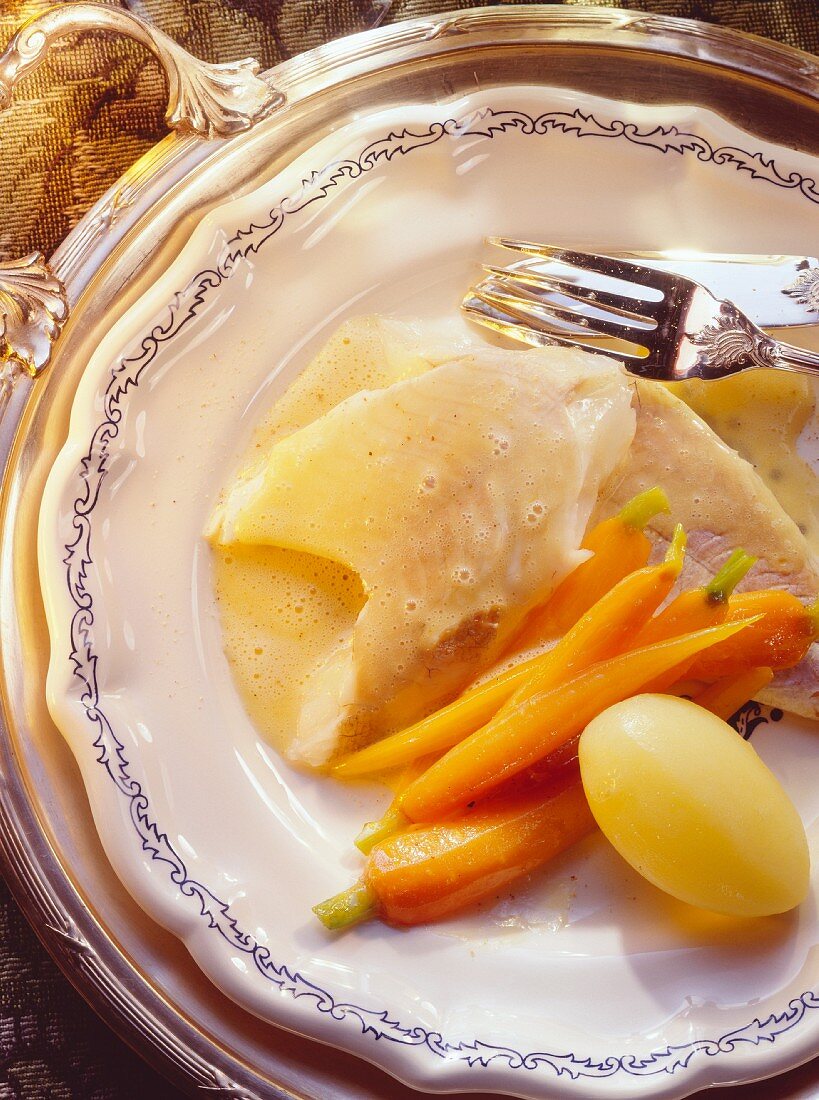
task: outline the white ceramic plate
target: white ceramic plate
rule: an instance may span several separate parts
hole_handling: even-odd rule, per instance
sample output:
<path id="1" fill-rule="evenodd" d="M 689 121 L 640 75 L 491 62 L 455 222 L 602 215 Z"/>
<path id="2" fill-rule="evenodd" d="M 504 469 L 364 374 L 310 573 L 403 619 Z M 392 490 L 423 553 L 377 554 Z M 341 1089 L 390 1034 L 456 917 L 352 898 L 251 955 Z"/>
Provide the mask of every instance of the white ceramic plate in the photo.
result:
<path id="1" fill-rule="evenodd" d="M 816 893 L 794 915 L 746 926 L 686 911 L 644 884 L 596 837 L 489 912 L 401 933 L 373 922 L 333 939 L 312 918 L 310 904 L 351 882 L 360 865 L 349 840 L 385 792 L 349 789 L 297 773 L 260 739 L 244 713 L 223 654 L 202 525 L 256 422 L 343 318 L 372 311 L 433 321 L 452 319 L 491 232 L 607 248 L 699 248 L 719 251 L 804 252 L 819 211 L 816 160 L 762 143 L 698 108 L 642 108 L 557 90 L 505 87 L 449 103 L 366 116 L 313 149 L 263 188 L 207 215 L 176 262 L 100 344 L 76 395 L 69 437 L 50 477 L 40 519 L 40 563 L 52 642 L 48 702 L 82 769 L 100 835 L 116 872 L 149 914 L 180 936 L 202 969 L 231 997 L 261 1017 L 363 1055 L 419 1088 L 497 1090 L 527 1097 L 685 1095 L 707 1083 L 758 1078 L 812 1056 L 819 1033 Z M 788 787 L 817 846 L 819 752 L 810 723 L 749 713 L 756 748 Z"/>

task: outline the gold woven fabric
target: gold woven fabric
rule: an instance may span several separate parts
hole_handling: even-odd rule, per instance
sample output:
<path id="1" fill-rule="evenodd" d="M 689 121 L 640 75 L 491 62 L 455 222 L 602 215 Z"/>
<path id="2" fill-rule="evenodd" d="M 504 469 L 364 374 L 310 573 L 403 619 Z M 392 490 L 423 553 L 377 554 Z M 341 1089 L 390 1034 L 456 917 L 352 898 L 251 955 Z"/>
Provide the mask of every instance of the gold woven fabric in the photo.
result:
<path id="1" fill-rule="evenodd" d="M 0 256 L 18 256 L 37 247 L 48 255 L 97 198 L 112 184 L 133 161 L 164 135 L 165 78 L 158 64 L 144 47 L 114 34 L 82 33 L 60 44 L 46 63 L 19 84 L 12 109 L 0 118 L 0 149 L 4 155 L 0 175 L 0 208 L 4 213 L 0 227 Z M 132 0 L 122 5 L 159 27 L 195 55 L 215 63 L 252 55 L 265 68 L 324 41 L 376 24 L 383 9 L 368 0 L 185 0 Z M 0 0 L 0 42 L 4 43 L 24 20 L 52 6 L 54 0 Z"/>
<path id="2" fill-rule="evenodd" d="M 134 160 L 164 135 L 165 81 L 157 63 L 138 45 L 118 37 L 82 34 L 59 49 L 44 66 L 20 84 L 13 108 L 0 118 L 0 255 L 18 257 L 38 247 L 48 255 L 89 207 Z M 144 1065 L 96 1019 L 54 967 L 0 881 L 0 1100 L 181 1100 L 181 1095 Z M 479 0 L 125 0 L 125 7 L 150 20 L 196 55 L 216 63 L 254 55 L 265 68 L 325 40 L 378 24 L 472 5 Z M 780 40 L 819 53 L 819 0 L 599 0 L 602 6 L 630 8 L 709 21 Z M 0 45 L 28 18 L 50 6 L 55 0 L 0 0 Z M 778 1080 L 767 1095 L 785 1095 L 816 1080 L 816 1067 L 806 1067 Z"/>
<path id="3" fill-rule="evenodd" d="M 165 84 L 160 68 L 144 48 L 120 37 L 86 33 L 65 42 L 45 65 L 20 84 L 13 108 L 0 118 L 0 147 L 3 157 L 0 179 L 0 206 L 4 214 L 0 228 L 0 256 L 19 256 L 37 247 L 48 255 L 92 203 L 136 158 L 164 134 Z M 158 26 L 194 54 L 211 61 L 227 61 L 242 56 L 256 56 L 265 68 L 326 40 L 384 22 L 471 6 L 471 0 L 222 0 L 128 0 L 124 6 Z M 631 8 L 710 21 L 777 39 L 819 53 L 818 0 L 635 0 L 600 0 L 602 6 Z M 5 41 L 23 20 L 47 8 L 53 0 L 0 0 L 0 41 Z"/>

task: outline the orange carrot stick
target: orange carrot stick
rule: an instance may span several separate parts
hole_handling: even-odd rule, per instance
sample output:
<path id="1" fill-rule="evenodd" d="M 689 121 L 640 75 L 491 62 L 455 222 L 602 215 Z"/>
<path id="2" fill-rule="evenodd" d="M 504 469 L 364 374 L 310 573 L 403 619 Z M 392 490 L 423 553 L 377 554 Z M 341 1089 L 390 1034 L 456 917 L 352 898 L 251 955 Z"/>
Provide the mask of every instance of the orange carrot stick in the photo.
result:
<path id="1" fill-rule="evenodd" d="M 437 920 L 497 892 L 522 875 L 549 861 L 596 828 L 579 779 L 575 779 L 550 797 L 539 789 L 522 798 L 492 800 L 480 809 L 451 822 L 415 829 L 389 837 L 375 846 L 368 857 L 362 881 L 358 885 L 313 908 L 324 926 L 335 930 L 374 916 L 394 924 L 406 926 Z"/>
<path id="2" fill-rule="evenodd" d="M 729 638 L 696 658 L 690 666 L 689 675 L 693 678 L 712 681 L 757 667 L 769 667 L 775 670 L 793 667 L 803 659 L 811 646 L 819 637 L 819 600 L 807 608 L 798 598 L 784 590 L 763 590 L 738 594 L 730 599 L 726 623 L 750 616 L 761 616 L 756 623 L 743 632 L 741 641 Z"/>
<path id="3" fill-rule="evenodd" d="M 639 648 L 724 622 L 729 617 L 729 599 L 736 586 L 746 575 L 757 560 L 738 548 L 730 556 L 710 582 L 703 586 L 680 593 L 660 614 L 649 620 L 633 640 L 632 647 Z M 644 691 L 651 693 L 669 690 L 669 678 L 664 675 L 656 682 L 645 685 Z M 679 675 L 685 675 L 682 668 Z"/>
<path id="4" fill-rule="evenodd" d="M 747 628 L 747 623 L 728 623 L 625 654 L 592 666 L 565 685 L 535 695 L 460 742 L 417 779 L 400 795 L 400 809 L 411 822 L 424 822 L 446 819 L 495 787 L 510 776 L 519 773 L 575 736 L 601 711 L 643 689 L 644 685 L 665 674 L 678 678 L 674 671 L 702 650 Z"/>
<path id="5" fill-rule="evenodd" d="M 772 681 L 774 673 L 772 669 L 768 667 L 750 669 L 717 681 L 695 694 L 693 701 L 727 721 L 733 715 L 747 702 L 752 699 Z"/>
<path id="6" fill-rule="evenodd" d="M 503 704 L 549 689 L 590 665 L 620 652 L 669 594 L 681 570 L 684 558 L 685 534 L 678 526 L 665 560 L 657 565 L 644 567 L 628 575 L 603 596 L 550 651 L 518 667 L 527 669 L 525 677 L 513 678 L 504 673 L 415 725 L 343 759 L 332 769 L 337 776 L 353 777 L 395 767 L 423 755 L 444 752 L 490 720 Z"/>
<path id="7" fill-rule="evenodd" d="M 729 599 L 738 583 L 743 579 L 756 560 L 742 550 L 735 550 L 710 582 L 704 586 L 682 592 L 659 614 L 647 622 L 633 640 L 632 648 L 641 648 L 651 644 L 720 623 L 729 616 Z"/>
<path id="8" fill-rule="evenodd" d="M 546 656 L 544 660 L 519 687 L 498 713 L 499 718 L 535 695 L 548 691 L 567 681 L 570 673 L 578 673 L 594 664 L 617 655 L 627 649 L 637 648 L 633 638 L 641 633 L 641 624 L 647 624 L 652 614 L 668 595 L 681 571 L 684 560 L 686 537 L 682 525 L 677 525 L 665 559 L 659 566 L 647 566 L 628 575 L 598 601 Z M 699 627 L 678 630 L 675 636 L 691 632 Z M 568 661 L 563 659 L 566 650 L 571 654 Z"/>
<path id="9" fill-rule="evenodd" d="M 406 820 L 399 808 L 399 800 L 402 792 L 435 761 L 436 756 L 424 756 L 407 765 L 400 774 L 393 788 L 394 794 L 393 799 L 381 818 L 366 822 L 355 839 L 355 846 L 366 856 L 377 843 L 406 825 Z"/>
<path id="10" fill-rule="evenodd" d="M 381 771 L 406 764 L 421 756 L 445 751 L 461 738 L 488 722 L 498 709 L 531 674 L 542 659 L 542 654 L 517 665 L 470 690 L 450 704 L 402 731 L 389 736 L 338 761 L 333 767 L 333 773 L 340 777 L 349 778 Z"/>
<path id="11" fill-rule="evenodd" d="M 651 543 L 642 530 L 649 520 L 661 512 L 668 513 L 670 509 L 666 495 L 660 488 L 655 487 L 636 496 L 615 516 L 599 523 L 587 534 L 582 544 L 583 549 L 592 551 L 592 555 L 563 580 L 543 607 L 534 609 L 526 619 L 520 632 L 515 635 L 510 649 L 521 651 L 543 640 L 563 635 L 606 593 L 630 573 L 646 565 L 651 551 Z"/>
<path id="12" fill-rule="evenodd" d="M 579 748 L 580 734 L 563 743 L 551 753 L 528 768 L 504 781 L 491 793 L 490 800 L 525 796 L 536 788 L 543 789 L 566 782 L 574 775 L 579 773 Z M 480 804 L 485 805 L 489 800 L 483 800 Z"/>

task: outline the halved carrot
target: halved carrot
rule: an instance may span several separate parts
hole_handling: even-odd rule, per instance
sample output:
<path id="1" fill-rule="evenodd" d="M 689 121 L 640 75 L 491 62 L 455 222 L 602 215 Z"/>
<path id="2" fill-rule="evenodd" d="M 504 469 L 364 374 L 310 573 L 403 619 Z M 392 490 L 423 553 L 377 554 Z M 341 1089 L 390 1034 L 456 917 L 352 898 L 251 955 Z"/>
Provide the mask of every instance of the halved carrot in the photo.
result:
<path id="1" fill-rule="evenodd" d="M 336 930 L 375 916 L 394 924 L 408 926 L 437 920 L 490 895 L 559 854 L 591 832 L 596 827 L 579 779 L 574 776 L 569 784 L 550 794 L 540 788 L 523 797 L 490 801 L 482 808 L 451 822 L 411 830 L 382 840 L 370 852 L 361 883 L 313 908 L 325 927 Z"/>
<path id="2" fill-rule="evenodd" d="M 400 810 L 411 822 L 439 821 L 465 808 L 470 802 L 486 794 L 505 779 L 528 768 L 580 732 L 600 711 L 634 694 L 664 673 L 678 679 L 674 672 L 701 651 L 748 628 L 749 622 L 723 624 L 612 658 L 592 666 L 564 685 L 535 695 L 460 742 L 419 777 L 399 797 Z"/>
<path id="3" fill-rule="evenodd" d="M 550 651 L 516 668 L 525 670 L 525 675 L 513 678 L 506 672 L 483 684 L 479 688 L 411 727 L 347 757 L 335 765 L 333 772 L 340 777 L 352 777 L 396 767 L 420 756 L 444 752 L 490 720 L 507 701 L 544 691 L 594 663 L 617 653 L 623 648 L 669 594 L 682 568 L 685 548 L 685 533 L 678 526 L 664 562 L 632 572 L 601 597 Z"/>

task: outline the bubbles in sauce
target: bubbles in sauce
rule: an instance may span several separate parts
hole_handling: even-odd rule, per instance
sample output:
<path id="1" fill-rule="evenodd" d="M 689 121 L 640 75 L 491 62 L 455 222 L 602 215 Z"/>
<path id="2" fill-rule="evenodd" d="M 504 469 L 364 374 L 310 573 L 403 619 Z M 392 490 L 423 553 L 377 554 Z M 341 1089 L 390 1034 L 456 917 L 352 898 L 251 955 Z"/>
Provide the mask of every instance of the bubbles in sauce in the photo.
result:
<path id="1" fill-rule="evenodd" d="M 225 651 L 248 714 L 258 730 L 284 752 L 291 740 L 305 694 L 327 659 L 348 636 L 366 599 L 359 578 L 352 570 L 328 559 L 276 547 L 244 546 L 213 547 L 214 588 L 221 615 Z M 253 466 L 277 440 L 312 422 L 350 395 L 364 388 L 378 388 L 429 369 L 429 362 L 395 338 L 395 326 L 371 317 L 345 323 L 305 371 L 275 404 L 266 420 L 257 429 L 239 467 Z"/>
<path id="2" fill-rule="evenodd" d="M 261 733 L 286 752 L 304 701 L 329 659 L 349 637 L 366 597 L 359 578 L 351 569 L 330 560 L 287 549 L 236 545 L 212 548 L 215 588 L 221 615 L 225 650 L 250 717 Z M 720 382 L 682 384 L 673 388 L 722 438 L 752 464 L 816 550 L 819 546 L 819 480 L 796 449 L 796 441 L 814 412 L 814 397 L 807 380 L 782 373 L 754 371 Z M 364 388 L 377 389 L 424 372 L 434 363 L 411 348 L 402 327 L 370 317 L 347 322 L 275 405 L 255 433 L 237 469 L 261 464 L 272 443 L 315 420 L 341 401 Z M 534 494 L 522 502 L 526 526 L 539 527 L 547 510 Z M 427 611 L 420 591 L 406 599 L 405 613 L 423 623 Z M 418 493 L 434 496 L 440 487 L 431 469 L 418 480 Z M 462 590 L 473 584 L 472 570 L 458 561 L 452 580 Z M 500 435 L 492 440 L 498 456 L 509 454 L 509 441 Z M 491 543 L 497 532 L 481 528 L 482 541 Z M 704 510 L 712 488 L 701 484 Z M 662 482 L 662 461 L 658 461 L 653 476 Z M 370 594 L 385 599 L 387 592 Z M 693 493 L 694 512 L 699 502 Z M 687 458 L 695 466 L 696 454 Z"/>
<path id="3" fill-rule="evenodd" d="M 222 614 L 225 650 L 250 717 L 258 729 L 281 749 L 285 747 L 296 724 L 302 699 L 324 658 L 347 637 L 364 602 L 364 594 L 356 574 L 329 560 L 278 548 L 237 546 L 213 548 L 217 600 Z"/>
<path id="4" fill-rule="evenodd" d="M 547 352 L 480 352 L 383 388 L 361 392 L 267 450 L 260 476 L 243 472 L 232 487 L 217 529 L 225 541 L 274 545 L 345 562 L 360 573 L 369 600 L 352 633 L 314 681 L 300 716 L 292 752 L 314 766 L 327 762 L 328 757 L 418 718 L 456 693 L 493 659 L 523 606 L 570 570 L 578 559 L 577 546 L 600 487 L 625 455 L 635 426 L 629 387 L 617 368 L 560 349 Z M 422 595 L 425 602 L 424 616 L 408 614 L 405 603 Z M 497 454 L 501 444 L 517 453 L 512 466 Z M 434 477 L 434 491 L 418 495 L 418 485 Z M 495 528 L 491 547 L 476 533 Z M 528 493 L 520 483 L 527 472 L 535 489 Z M 524 520 L 528 508 L 543 527 Z"/>

